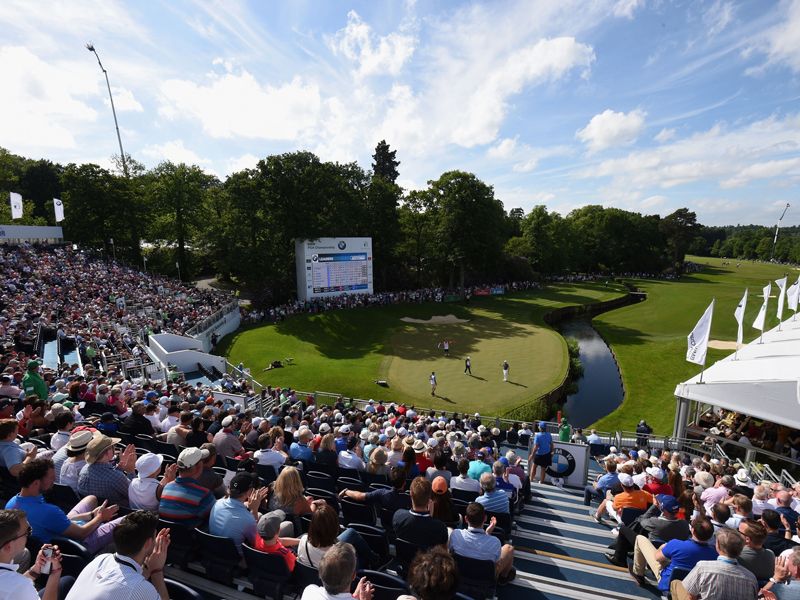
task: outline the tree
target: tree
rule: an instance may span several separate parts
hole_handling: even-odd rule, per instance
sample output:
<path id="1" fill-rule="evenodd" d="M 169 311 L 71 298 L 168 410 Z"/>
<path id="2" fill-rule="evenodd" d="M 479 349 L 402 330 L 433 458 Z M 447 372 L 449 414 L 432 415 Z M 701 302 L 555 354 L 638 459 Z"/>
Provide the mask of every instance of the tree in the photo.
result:
<path id="1" fill-rule="evenodd" d="M 372 169 L 374 175 L 381 177 L 392 184 L 396 183 L 399 173 L 396 168 L 402 163 L 396 160 L 396 150 L 390 150 L 390 146 L 385 140 L 381 140 L 376 146 L 375 153 L 372 157 L 373 161 Z"/>
<path id="2" fill-rule="evenodd" d="M 400 255 L 405 262 L 406 270 L 413 274 L 414 287 L 419 288 L 428 284 L 427 277 L 427 259 L 433 254 L 434 226 L 433 220 L 427 211 L 430 205 L 430 193 L 426 191 L 413 191 L 408 194 L 399 210 L 399 221 L 401 232 L 401 239 L 398 249 Z"/>
<path id="3" fill-rule="evenodd" d="M 33 207 L 33 216 L 40 218 L 49 223 L 54 224 L 55 220 L 53 205 L 53 199 L 61 196 L 61 188 L 60 175 L 63 167 L 43 159 L 28 163 L 21 175 L 19 183 L 19 191 L 25 199 L 32 201 Z"/>
<path id="4" fill-rule="evenodd" d="M 396 261 L 396 250 L 401 236 L 398 207 L 402 192 L 400 187 L 377 175 L 372 178 L 366 191 L 365 204 L 365 234 L 372 237 L 373 247 L 373 267 L 375 271 L 376 289 L 388 289 L 393 281 L 391 274 L 395 271 Z"/>
<path id="5" fill-rule="evenodd" d="M 690 211 L 686 208 L 681 208 L 661 219 L 660 229 L 665 239 L 669 260 L 677 269 L 681 269 L 688 249 L 695 235 L 697 228 L 696 214 Z"/>

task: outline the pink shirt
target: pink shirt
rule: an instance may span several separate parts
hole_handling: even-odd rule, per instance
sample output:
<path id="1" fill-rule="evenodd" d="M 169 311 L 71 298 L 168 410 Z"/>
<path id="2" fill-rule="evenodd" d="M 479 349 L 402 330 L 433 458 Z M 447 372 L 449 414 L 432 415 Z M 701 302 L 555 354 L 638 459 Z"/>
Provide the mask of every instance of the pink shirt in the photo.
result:
<path id="1" fill-rule="evenodd" d="M 723 486 L 708 488 L 702 492 L 701 499 L 705 505 L 706 511 L 710 511 L 714 505 L 723 501 L 729 497 L 729 490 Z"/>

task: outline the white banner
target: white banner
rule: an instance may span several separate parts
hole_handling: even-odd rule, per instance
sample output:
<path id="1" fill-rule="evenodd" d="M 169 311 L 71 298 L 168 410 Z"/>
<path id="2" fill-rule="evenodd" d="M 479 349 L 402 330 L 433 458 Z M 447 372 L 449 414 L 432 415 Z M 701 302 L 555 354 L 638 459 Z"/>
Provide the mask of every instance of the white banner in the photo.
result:
<path id="1" fill-rule="evenodd" d="M 60 222 L 64 220 L 64 208 L 63 203 L 60 199 L 54 198 L 53 201 L 54 206 L 55 218 L 56 223 Z"/>
<path id="2" fill-rule="evenodd" d="M 23 217 L 23 205 L 22 196 L 18 193 L 10 192 L 11 219 L 19 219 Z"/>
<path id="3" fill-rule="evenodd" d="M 771 294 L 771 282 L 764 286 L 764 287 L 762 291 L 762 295 L 764 303 L 767 303 Z"/>
<path id="4" fill-rule="evenodd" d="M 734 315 L 738 324 L 737 341 L 737 345 L 741 345 L 743 342 L 743 330 L 744 316 L 746 308 L 748 293 L 747 288 L 742 298 L 737 306 L 735 310 Z"/>
<path id="5" fill-rule="evenodd" d="M 692 331 L 687 338 L 688 345 L 686 359 L 689 362 L 701 365 L 705 364 L 713 313 L 713 310 L 715 301 L 713 299 L 711 303 Z"/>
<path id="6" fill-rule="evenodd" d="M 779 288 L 777 312 L 777 317 L 780 322 L 782 317 L 785 300 L 786 287 L 787 283 L 787 278 L 786 276 L 781 279 L 775 281 Z"/>
<path id="7" fill-rule="evenodd" d="M 753 324 L 753 328 L 759 329 L 763 333 L 765 322 L 767 307 L 767 302 L 763 302 L 759 310 L 759 312 Z"/>
<path id="8" fill-rule="evenodd" d="M 797 312 L 798 308 L 798 304 L 800 300 L 800 278 L 799 276 L 797 281 L 788 288 L 787 292 L 788 306 L 791 311 Z"/>

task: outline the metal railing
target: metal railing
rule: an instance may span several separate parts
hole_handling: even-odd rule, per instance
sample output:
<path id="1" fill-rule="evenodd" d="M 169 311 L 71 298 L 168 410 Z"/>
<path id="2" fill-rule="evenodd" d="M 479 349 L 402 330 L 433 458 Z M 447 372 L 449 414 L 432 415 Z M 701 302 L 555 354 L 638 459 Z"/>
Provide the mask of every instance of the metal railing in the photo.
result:
<path id="1" fill-rule="evenodd" d="M 219 322 L 224 320 L 229 314 L 239 310 L 239 305 L 238 300 L 234 300 L 223 307 L 211 315 L 200 321 L 186 331 L 185 335 L 191 337 L 201 335 L 216 326 Z"/>

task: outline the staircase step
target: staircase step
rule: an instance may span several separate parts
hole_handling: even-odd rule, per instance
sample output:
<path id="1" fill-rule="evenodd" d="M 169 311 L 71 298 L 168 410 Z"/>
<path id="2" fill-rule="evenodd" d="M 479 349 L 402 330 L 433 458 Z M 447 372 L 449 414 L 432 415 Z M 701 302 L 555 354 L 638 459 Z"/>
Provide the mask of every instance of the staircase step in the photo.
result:
<path id="1" fill-rule="evenodd" d="M 567 522 L 590 523 L 594 525 L 598 525 L 596 521 L 588 514 L 588 507 L 581 512 L 563 510 L 538 506 L 529 506 L 523 512 L 523 514 L 515 517 L 515 522 L 525 522 L 525 518 L 534 518 L 532 517 L 547 518 L 557 521 L 559 520 Z"/>
<path id="2" fill-rule="evenodd" d="M 499 590 L 498 600 L 525 598 L 542 598 L 553 599 L 568 598 L 572 600 L 585 600 L 589 598 L 603 598 L 609 600 L 653 600 L 659 597 L 644 590 L 639 590 L 639 594 L 622 592 L 575 583 L 552 578 L 522 571 L 518 569 L 516 579 L 508 586 Z M 534 591 L 544 596 L 529 596 L 529 591 Z M 510 591 L 516 592 L 512 595 L 508 593 Z"/>
<path id="3" fill-rule="evenodd" d="M 583 504 L 582 497 L 579 502 L 578 502 L 541 496 L 533 496 L 530 502 L 526 503 L 523 509 L 523 514 L 526 510 L 535 509 L 541 506 L 556 507 L 573 510 L 587 514 L 588 514 L 588 508 Z"/>
<path id="4" fill-rule="evenodd" d="M 517 528 L 514 533 L 527 531 L 538 531 L 543 529 L 549 533 L 555 533 L 563 537 L 573 538 L 581 540 L 587 537 L 601 544 L 606 539 L 608 544 L 613 537 L 611 530 L 598 525 L 593 526 L 571 523 L 538 517 L 525 517 L 524 521 L 517 519 Z"/>

